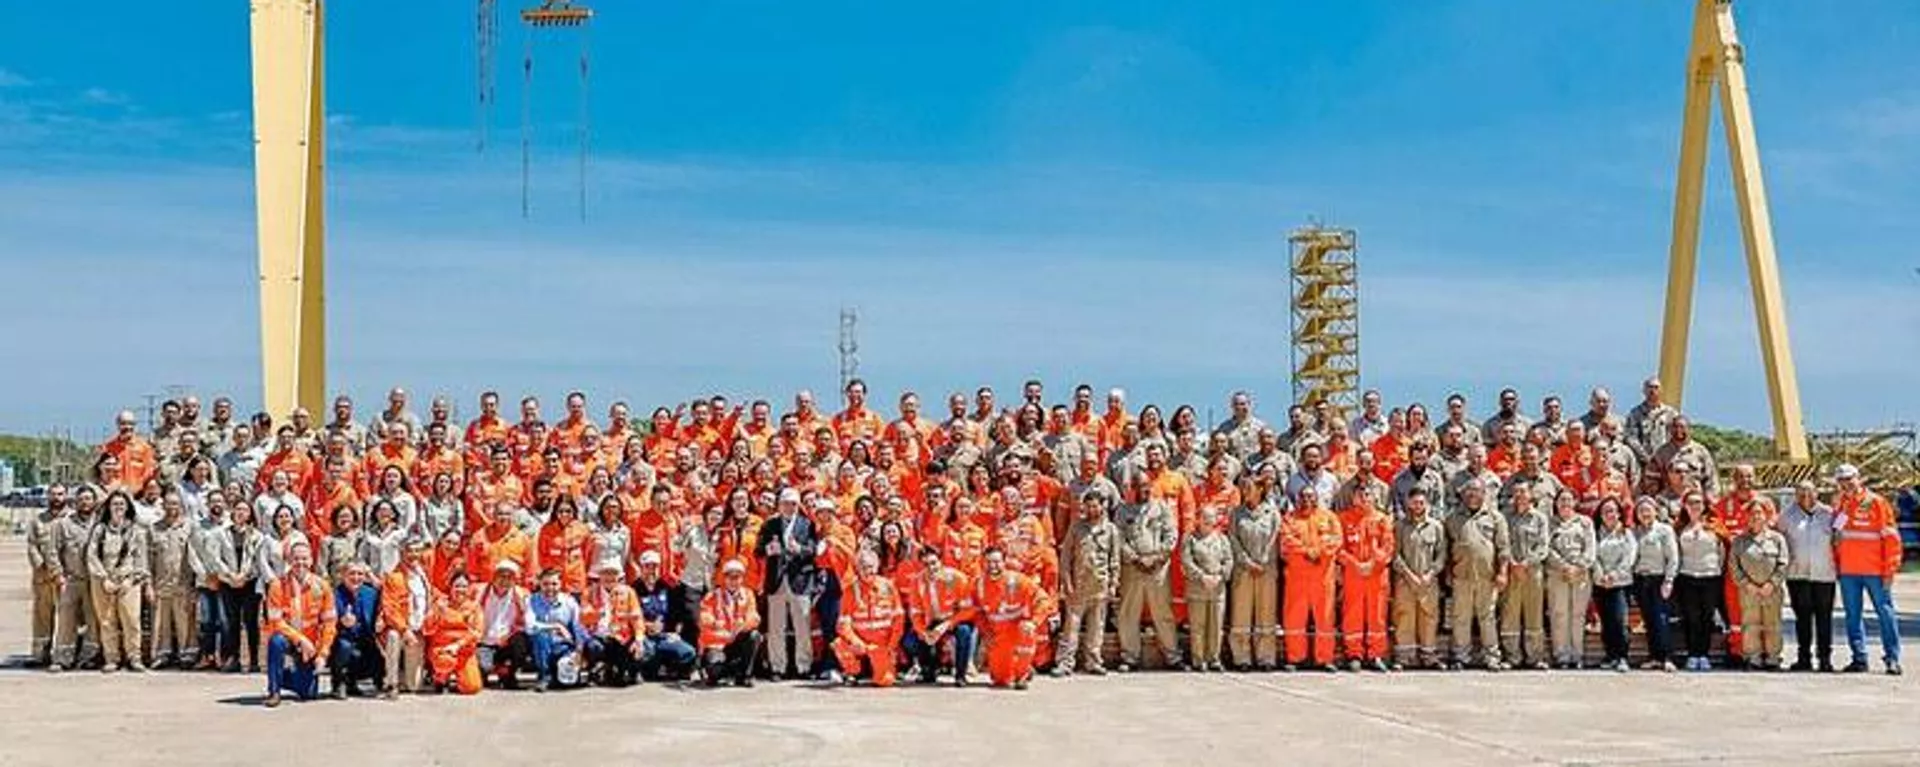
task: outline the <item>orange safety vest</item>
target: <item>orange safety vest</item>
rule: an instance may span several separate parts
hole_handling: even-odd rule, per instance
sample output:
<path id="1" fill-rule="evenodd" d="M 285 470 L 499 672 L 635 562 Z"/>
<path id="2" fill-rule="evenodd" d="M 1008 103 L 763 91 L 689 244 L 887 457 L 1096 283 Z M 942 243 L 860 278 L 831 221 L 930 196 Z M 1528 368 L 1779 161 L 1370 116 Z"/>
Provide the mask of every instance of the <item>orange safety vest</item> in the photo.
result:
<path id="1" fill-rule="evenodd" d="M 899 599 L 894 586 L 887 578 L 878 575 L 871 577 L 856 577 L 845 589 L 846 602 L 839 623 L 841 632 L 855 632 L 865 641 L 891 650 L 900 636 L 904 621 Z"/>
<path id="2" fill-rule="evenodd" d="M 1898 572 L 1903 556 L 1902 543 L 1896 526 L 1893 509 L 1886 499 L 1870 491 L 1864 491 L 1859 494 L 1839 497 L 1836 502 L 1836 561 L 1839 574 L 1843 576 L 1876 576 L 1889 578 Z"/>
<path id="3" fill-rule="evenodd" d="M 267 627 L 270 636 L 282 636 L 296 643 L 302 640 L 312 643 L 320 654 L 326 654 L 331 648 L 336 629 L 334 603 L 332 591 L 318 575 L 309 572 L 300 578 L 289 575 L 271 584 L 265 600 Z"/>
<path id="4" fill-rule="evenodd" d="M 737 589 L 722 587 L 711 592 L 703 599 L 700 613 L 700 647 L 704 650 L 723 648 L 740 633 L 757 629 L 760 621 L 754 597 L 745 587 Z"/>
<path id="5" fill-rule="evenodd" d="M 643 615 L 636 592 L 626 584 L 615 584 L 611 587 L 595 586 L 586 592 L 581 601 L 581 622 L 591 634 L 597 637 L 613 637 L 624 645 L 643 633 L 642 623 Z"/>

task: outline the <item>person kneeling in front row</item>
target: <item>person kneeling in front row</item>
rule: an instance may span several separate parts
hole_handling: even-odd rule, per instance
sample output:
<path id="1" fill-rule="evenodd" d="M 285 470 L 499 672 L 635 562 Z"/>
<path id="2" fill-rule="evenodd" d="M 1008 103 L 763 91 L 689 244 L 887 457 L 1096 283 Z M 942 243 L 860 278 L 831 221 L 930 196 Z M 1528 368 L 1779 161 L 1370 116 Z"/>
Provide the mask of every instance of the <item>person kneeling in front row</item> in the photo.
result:
<path id="1" fill-rule="evenodd" d="M 306 701 L 318 697 L 318 669 L 326 665 L 336 629 L 333 596 L 323 580 L 312 571 L 313 553 L 306 541 L 296 539 L 289 550 L 287 573 L 270 586 L 266 598 L 269 639 L 267 647 L 267 674 L 268 694 L 264 703 L 269 709 L 281 703 L 283 689 Z"/>
<path id="2" fill-rule="evenodd" d="M 639 556 L 639 577 L 635 582 L 635 591 L 642 616 L 641 631 L 637 657 L 641 676 L 649 681 L 683 680 L 690 676 L 697 658 L 696 650 L 681 637 L 680 626 L 667 624 L 674 616 L 675 590 L 661 575 L 662 560 L 659 552 L 648 550 Z"/>
<path id="3" fill-rule="evenodd" d="M 384 666 L 376 632 L 380 602 L 379 591 L 371 583 L 371 571 L 365 563 L 355 562 L 349 566 L 341 583 L 335 588 L 333 606 L 337 628 L 329 659 L 331 697 L 338 699 L 366 694 L 358 685 L 363 680 L 372 680 L 378 690 L 383 687 Z"/>
<path id="4" fill-rule="evenodd" d="M 546 569 L 538 578 L 538 591 L 529 598 L 526 625 L 526 632 L 532 652 L 533 665 L 536 673 L 535 692 L 544 692 L 555 686 L 573 686 L 579 683 L 579 669 L 584 665 L 582 657 L 586 632 L 580 621 L 581 611 L 576 599 L 561 590 L 561 578 L 558 569 Z"/>
<path id="5" fill-rule="evenodd" d="M 737 559 L 730 559 L 723 567 L 722 585 L 708 594 L 702 601 L 700 621 L 700 649 L 703 660 L 702 670 L 707 687 L 717 687 L 723 679 L 731 679 L 740 687 L 752 687 L 751 669 L 761 644 L 760 619 L 753 594 L 744 587 L 745 564 Z"/>

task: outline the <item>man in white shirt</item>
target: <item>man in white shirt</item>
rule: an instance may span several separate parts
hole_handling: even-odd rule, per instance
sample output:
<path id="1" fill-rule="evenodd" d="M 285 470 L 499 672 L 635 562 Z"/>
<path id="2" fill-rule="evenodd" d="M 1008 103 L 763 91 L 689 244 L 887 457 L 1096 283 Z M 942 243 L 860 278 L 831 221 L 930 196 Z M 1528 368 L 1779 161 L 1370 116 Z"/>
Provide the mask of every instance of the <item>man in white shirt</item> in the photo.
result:
<path id="1" fill-rule="evenodd" d="M 508 689 L 518 689 L 517 671 L 531 664 L 531 650 L 527 634 L 528 593 L 519 586 L 520 568 L 514 561 L 502 559 L 495 567 L 492 580 L 481 594 L 482 626 L 477 654 L 483 673 L 491 672 L 502 687 Z"/>

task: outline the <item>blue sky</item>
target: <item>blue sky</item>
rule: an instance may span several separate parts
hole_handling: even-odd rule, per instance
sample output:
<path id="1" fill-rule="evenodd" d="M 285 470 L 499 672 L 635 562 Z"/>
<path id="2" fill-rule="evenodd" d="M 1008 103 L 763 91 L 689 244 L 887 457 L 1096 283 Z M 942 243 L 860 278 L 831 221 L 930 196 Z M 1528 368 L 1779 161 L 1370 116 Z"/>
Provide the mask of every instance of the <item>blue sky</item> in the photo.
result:
<path id="1" fill-rule="evenodd" d="M 334 386 L 369 401 L 390 384 L 456 395 L 465 410 L 482 387 L 557 397 L 570 387 L 651 404 L 709 391 L 774 396 L 834 386 L 836 309 L 861 308 L 863 372 L 880 392 L 1012 387 L 1032 373 L 1054 384 L 1126 385 L 1142 401 L 1220 406 L 1232 388 L 1253 388 L 1274 412 L 1286 397 L 1285 231 L 1314 216 L 1361 230 L 1365 380 L 1397 403 L 1467 390 L 1481 410 L 1501 384 L 1580 400 L 1594 383 L 1629 394 L 1655 363 L 1690 2 L 1549 3 L 1522 15 L 1509 0 L 1313 3 L 1267 0 L 910 3 L 603 2 L 591 33 L 593 150 L 586 222 L 574 205 L 577 38 L 536 39 L 534 214 L 520 218 L 517 150 L 522 29 L 504 23 L 489 151 L 477 154 L 472 4 L 334 2 L 329 10 L 331 376 Z M 258 399 L 247 14 L 223 9 L 100 0 L 82 35 L 67 13 L 27 2 L 0 7 L 0 263 L 9 275 L 0 430 L 100 429 L 112 411 L 174 384 Z M 1870 427 L 1920 414 L 1920 81 L 1909 53 L 1920 34 L 1920 6 L 1901 0 L 1745 3 L 1739 9 L 1810 426 Z M 1714 421 L 1765 428 L 1768 418 L 1729 182 L 1715 147 L 1688 409 Z"/>

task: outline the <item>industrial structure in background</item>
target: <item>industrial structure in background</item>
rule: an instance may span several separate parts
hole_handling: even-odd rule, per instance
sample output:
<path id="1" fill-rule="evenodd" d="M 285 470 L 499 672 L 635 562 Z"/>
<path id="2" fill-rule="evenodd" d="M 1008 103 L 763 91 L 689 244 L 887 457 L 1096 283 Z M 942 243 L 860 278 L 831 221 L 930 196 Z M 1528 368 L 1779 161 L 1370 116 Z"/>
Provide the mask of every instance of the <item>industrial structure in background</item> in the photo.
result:
<path id="1" fill-rule="evenodd" d="M 578 157 L 578 176 L 577 181 L 579 216 L 585 220 L 587 200 L 587 170 L 590 144 L 589 59 L 589 32 L 593 11 L 577 0 L 545 0 L 538 6 L 524 9 L 520 15 L 525 31 L 521 124 L 521 200 L 523 219 L 531 216 L 531 173 L 534 138 L 533 102 L 536 42 L 542 37 L 557 32 L 571 32 L 576 37 L 578 49 L 579 100 L 577 121 L 575 125 Z M 484 5 L 492 0 L 481 0 Z"/>
<path id="2" fill-rule="evenodd" d="M 1358 412 L 1360 379 L 1359 334 L 1359 290 L 1357 260 L 1357 233 L 1351 229 L 1331 229 L 1314 223 L 1290 233 L 1290 275 L 1292 392 L 1295 403 L 1310 404 L 1326 401 L 1345 414 Z"/>
<path id="3" fill-rule="evenodd" d="M 859 361 L 858 328 L 858 310 L 853 307 L 843 307 L 839 314 L 839 331 L 837 349 L 839 357 L 840 391 L 844 391 L 849 383 L 858 376 Z"/>
<path id="4" fill-rule="evenodd" d="M 323 0 L 252 0 L 249 13 L 252 61 L 263 409 L 278 416 L 302 406 L 315 413 L 326 411 L 325 208 L 325 16 Z M 520 12 L 527 31 L 522 108 L 522 212 L 530 215 L 533 50 L 536 35 L 549 30 L 579 31 L 580 111 L 578 122 L 581 215 L 585 212 L 589 128 L 587 86 L 589 59 L 584 32 L 594 13 L 581 0 L 544 0 Z M 494 99 L 493 70 L 498 27 L 495 0 L 478 0 L 476 52 L 479 64 L 480 147 L 485 147 L 485 124 Z"/>
<path id="5" fill-rule="evenodd" d="M 322 413 L 326 395 L 324 142 L 324 5 L 322 0 L 252 0 L 251 15 L 264 409 L 278 416 L 301 406 Z M 1734 29 L 1731 0 L 1695 0 L 1660 367 L 1674 405 L 1681 405 L 1692 311 L 1708 135 L 1716 89 L 1722 106 L 1773 414 L 1775 451 L 1788 462 L 1805 465 L 1809 455 L 1744 70 L 1745 52 Z M 1292 233 L 1293 395 L 1298 402 L 1326 401 L 1351 413 L 1360 387 L 1358 344 L 1358 278 L 1353 232 L 1315 226 Z M 583 0 L 542 0 L 519 14 L 527 33 L 522 102 L 522 212 L 531 213 L 532 103 L 535 40 L 546 31 L 578 32 L 581 104 L 578 124 L 581 212 L 584 217 L 589 139 L 587 27 L 594 15 Z M 483 149 L 488 112 L 494 101 L 494 68 L 498 33 L 497 0 L 476 0 L 479 106 Z M 858 366 L 850 309 L 842 317 L 842 375 L 849 379 Z"/>
<path id="6" fill-rule="evenodd" d="M 1687 82 L 1659 369 L 1669 403 L 1680 408 L 1683 403 L 1709 136 L 1716 88 L 1724 126 L 1773 420 L 1773 439 L 1778 457 L 1788 463 L 1805 465 L 1811 458 L 1792 353 L 1771 222 L 1745 73 L 1746 51 L 1738 38 L 1732 14 L 1733 0 L 1696 0 L 1687 71 Z"/>

